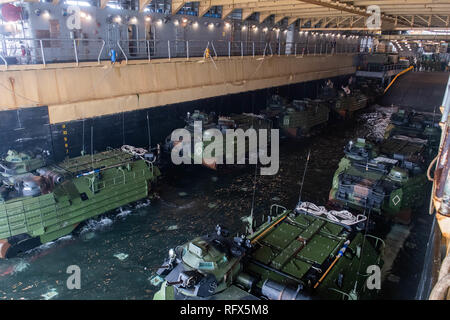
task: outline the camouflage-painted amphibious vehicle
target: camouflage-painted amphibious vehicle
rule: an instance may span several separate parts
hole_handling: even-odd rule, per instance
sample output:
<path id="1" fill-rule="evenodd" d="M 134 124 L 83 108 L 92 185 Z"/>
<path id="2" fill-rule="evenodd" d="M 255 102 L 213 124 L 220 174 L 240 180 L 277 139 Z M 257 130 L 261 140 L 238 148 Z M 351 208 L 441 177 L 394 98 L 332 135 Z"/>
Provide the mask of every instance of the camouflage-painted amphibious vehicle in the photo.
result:
<path id="1" fill-rule="evenodd" d="M 440 118 L 436 115 L 428 113 L 421 113 L 413 111 L 407 111 L 403 109 L 399 109 L 398 111 L 392 114 L 390 123 L 385 132 L 385 138 L 397 136 L 406 136 L 413 138 L 422 139 L 426 141 L 432 152 L 436 152 L 440 141 L 441 131 L 438 122 Z"/>
<path id="2" fill-rule="evenodd" d="M 227 139 L 227 130 L 236 130 L 240 129 L 245 133 L 248 129 L 252 128 L 256 130 L 263 129 L 267 129 L 267 142 L 270 142 L 270 129 L 272 129 L 272 121 L 260 115 L 256 115 L 251 113 L 236 114 L 232 114 L 228 116 L 221 116 L 209 115 L 196 111 L 192 115 L 188 115 L 185 128 L 190 132 L 190 140 L 183 141 L 183 137 L 179 137 L 177 141 L 172 141 L 170 136 L 166 138 L 165 150 L 169 152 L 179 152 L 180 158 L 187 149 L 190 153 L 189 158 L 192 163 L 197 163 L 195 159 L 200 159 L 202 165 L 206 167 L 214 170 L 238 163 L 245 163 L 250 154 L 248 139 L 245 139 L 245 149 L 242 150 L 237 148 L 237 140 L 236 136 L 231 144 L 233 152 L 227 153 L 226 143 Z M 208 129 L 215 129 L 217 134 L 222 137 L 223 145 L 223 151 L 221 148 L 222 156 L 216 155 L 223 160 L 217 162 L 215 150 L 210 155 L 206 153 L 206 149 L 215 141 L 213 137 L 215 133 Z M 195 134 L 195 121 L 201 122 L 201 128 L 199 127 L 198 135 Z M 178 148 L 174 149 L 175 145 Z"/>
<path id="3" fill-rule="evenodd" d="M 385 141 L 378 147 L 360 138 L 355 141 L 350 141 L 344 149 L 345 155 L 341 160 L 334 176 L 329 198 L 332 202 L 336 202 L 347 207 L 355 209 L 365 213 L 374 212 L 378 213 L 386 218 L 398 220 L 405 223 L 409 222 L 411 209 L 421 205 L 425 199 L 423 191 L 427 184 L 427 180 L 425 172 L 425 160 L 423 154 L 425 146 L 420 143 L 391 138 Z"/>
<path id="4" fill-rule="evenodd" d="M 159 169 L 153 165 L 154 156 L 143 149 L 138 149 L 124 145 L 121 149 L 113 149 L 100 153 L 68 159 L 56 164 L 47 164 L 44 156 L 35 156 L 30 154 L 9 151 L 7 157 L 0 162 L 1 187 L 0 208 L 0 258 L 9 258 L 27 250 L 71 233 L 81 222 L 125 205 L 147 197 L 152 185 L 160 174 Z"/>
<path id="5" fill-rule="evenodd" d="M 274 128 L 280 129 L 283 134 L 289 137 L 298 138 L 309 136 L 313 130 L 327 123 L 329 118 L 330 109 L 326 101 L 318 99 L 314 100 L 308 99 L 298 100 L 294 100 L 289 104 L 286 99 L 281 98 L 280 96 L 274 95 L 269 102 L 269 107 L 261 111 L 264 116 L 272 121 Z"/>
<path id="6" fill-rule="evenodd" d="M 332 109 L 344 119 L 351 118 L 355 112 L 368 106 L 368 97 L 364 94 L 358 89 L 351 90 L 347 88 L 338 91 L 338 95 Z"/>
<path id="7" fill-rule="evenodd" d="M 381 253 L 384 243 L 379 239 L 360 231 L 366 222 L 364 216 L 355 216 L 347 211 L 330 211 L 306 202 L 300 202 L 294 211 L 274 204 L 265 223 L 253 231 L 254 221 L 252 215 L 243 220 L 248 221 L 247 236 L 231 237 L 228 231 L 217 226 L 215 232 L 198 238 L 169 251 L 169 257 L 158 271 L 156 276 L 162 283 L 160 290 L 154 296 L 154 300 L 193 299 L 241 300 L 258 299 L 285 300 L 333 299 L 367 299 L 376 295 L 376 290 L 369 290 L 365 283 L 368 278 L 369 266 L 382 266 Z"/>

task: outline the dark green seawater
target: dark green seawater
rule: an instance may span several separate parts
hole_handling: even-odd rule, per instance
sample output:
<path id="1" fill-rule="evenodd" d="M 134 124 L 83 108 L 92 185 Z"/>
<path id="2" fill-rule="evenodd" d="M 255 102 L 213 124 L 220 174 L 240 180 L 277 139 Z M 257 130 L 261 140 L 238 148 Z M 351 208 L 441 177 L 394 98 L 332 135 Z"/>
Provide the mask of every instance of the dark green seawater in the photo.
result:
<path id="1" fill-rule="evenodd" d="M 198 166 L 166 168 L 158 188 L 159 200 L 145 201 L 121 209 L 112 214 L 90 221 L 75 234 L 37 248 L 18 258 L 0 261 L 0 299 L 44 299 L 44 295 L 50 292 L 57 293 L 51 299 L 151 299 L 157 288 L 152 285 L 149 280 L 167 255 L 168 250 L 197 236 L 213 231 L 217 223 L 235 234 L 244 232 L 245 228 L 241 221 L 242 217 L 249 214 L 252 206 L 254 179 L 254 167 L 223 173 L 217 173 Z M 297 203 L 307 152 L 311 149 L 311 156 L 303 188 L 302 199 L 321 205 L 326 203 L 334 172 L 343 153 L 343 148 L 349 139 L 359 136 L 379 137 L 388 120 L 389 110 L 384 108 L 385 113 L 367 110 L 354 121 L 332 123 L 317 136 L 301 141 L 282 140 L 280 147 L 280 170 L 276 176 L 256 176 L 255 209 L 256 221 L 261 221 L 263 214 L 267 214 L 271 204 L 276 203 L 292 209 Z M 399 250 L 387 279 L 383 284 L 380 298 L 413 299 L 422 267 L 431 219 L 423 210 L 416 214 L 409 229 L 409 236 Z M 71 265 L 78 265 L 81 270 L 81 289 L 68 290 L 66 284 L 68 276 L 66 269 Z M 122 260 L 114 256 L 118 254 L 129 255 Z"/>

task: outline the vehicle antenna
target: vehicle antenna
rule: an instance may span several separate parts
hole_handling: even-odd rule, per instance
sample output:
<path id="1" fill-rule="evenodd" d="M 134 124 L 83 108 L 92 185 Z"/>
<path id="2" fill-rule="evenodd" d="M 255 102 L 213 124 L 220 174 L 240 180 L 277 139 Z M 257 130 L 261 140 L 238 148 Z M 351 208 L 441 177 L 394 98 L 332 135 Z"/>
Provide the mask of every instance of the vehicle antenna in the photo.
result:
<path id="1" fill-rule="evenodd" d="M 301 200 L 301 198 L 303 186 L 307 170 L 308 164 L 310 159 L 311 149 L 309 149 L 306 161 L 305 168 L 304 170 L 302 179 L 301 184 L 299 195 L 299 203 Z"/>
<path id="2" fill-rule="evenodd" d="M 148 150 L 151 151 L 151 138 L 150 127 L 149 118 L 148 111 L 146 115 L 147 122 L 148 138 L 149 147 Z"/>
<path id="3" fill-rule="evenodd" d="M 93 149 L 93 135 L 94 135 L 93 131 L 93 127 L 91 124 L 91 165 L 92 169 L 94 168 L 94 164 Z"/>

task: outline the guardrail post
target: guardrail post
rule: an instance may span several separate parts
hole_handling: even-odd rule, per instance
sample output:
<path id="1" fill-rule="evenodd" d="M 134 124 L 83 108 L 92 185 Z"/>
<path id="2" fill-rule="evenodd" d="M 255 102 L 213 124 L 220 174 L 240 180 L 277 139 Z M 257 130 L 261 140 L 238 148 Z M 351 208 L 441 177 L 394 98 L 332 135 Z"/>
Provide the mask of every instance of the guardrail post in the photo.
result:
<path id="1" fill-rule="evenodd" d="M 279 40 L 278 45 L 278 56 L 282 55 L 281 54 L 281 43 Z"/>
<path id="2" fill-rule="evenodd" d="M 256 43 L 252 42 L 252 53 L 253 59 L 255 56 L 255 44 Z"/>
<path id="3" fill-rule="evenodd" d="M 228 56 L 230 60 L 231 58 L 231 43 L 232 42 L 228 41 Z"/>
<path id="4" fill-rule="evenodd" d="M 314 57 L 316 54 L 316 49 L 317 45 L 315 41 L 314 48 Z"/>
<path id="5" fill-rule="evenodd" d="M 168 58 L 170 61 L 171 57 L 170 44 L 170 40 L 168 40 Z"/>
<path id="6" fill-rule="evenodd" d="M 294 43 L 294 55 L 297 56 L 297 43 Z"/>
<path id="7" fill-rule="evenodd" d="M 186 43 L 186 57 L 188 61 L 189 59 L 189 40 L 187 40 Z"/>
<path id="8" fill-rule="evenodd" d="M 117 41 L 117 44 L 119 48 L 124 56 L 126 60 L 126 63 L 128 63 L 128 58 L 126 54 L 120 44 L 120 41 Z"/>
<path id="9" fill-rule="evenodd" d="M 217 57 L 217 52 L 215 48 L 213 40 L 211 42 L 211 46 L 214 52 L 215 57 L 217 58 L 218 56 Z"/>
<path id="10" fill-rule="evenodd" d="M 45 55 L 44 56 L 43 44 L 42 40 L 39 40 L 40 44 L 41 53 L 43 65 L 46 66 Z"/>
<path id="11" fill-rule="evenodd" d="M 105 44 L 105 40 L 102 40 L 102 46 L 99 53 L 98 57 L 97 59 L 99 65 L 100 63 L 101 55 L 103 51 Z"/>
<path id="12" fill-rule="evenodd" d="M 73 41 L 74 49 L 76 64 L 78 67 L 79 63 L 77 51 L 76 40 L 74 39 Z"/>
<path id="13" fill-rule="evenodd" d="M 4 56 L 0 54 L 0 59 L 2 59 L 5 65 L 5 69 L 9 68 L 8 67 L 8 65 L 7 60 L 3 57 Z"/>
<path id="14" fill-rule="evenodd" d="M 241 46 L 241 57 L 243 60 L 243 42 L 242 41 L 240 42 Z"/>
<path id="15" fill-rule="evenodd" d="M 151 57 L 150 46 L 150 41 L 148 40 L 146 40 L 148 55 L 148 60 L 151 61 Z"/>

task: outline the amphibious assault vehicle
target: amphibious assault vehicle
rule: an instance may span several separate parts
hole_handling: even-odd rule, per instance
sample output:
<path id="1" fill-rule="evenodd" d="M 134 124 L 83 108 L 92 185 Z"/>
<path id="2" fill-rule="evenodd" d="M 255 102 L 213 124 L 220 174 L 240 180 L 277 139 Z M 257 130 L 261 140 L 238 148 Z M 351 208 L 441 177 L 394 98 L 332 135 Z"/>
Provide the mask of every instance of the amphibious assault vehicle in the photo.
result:
<path id="1" fill-rule="evenodd" d="M 344 90 L 339 90 L 335 103 L 333 106 L 333 110 L 341 117 L 345 119 L 352 117 L 355 112 L 368 106 L 368 97 L 364 94 L 359 89 L 355 89 L 351 90 L 347 88 Z"/>
<path id="2" fill-rule="evenodd" d="M 382 264 L 381 251 L 384 246 L 383 241 L 360 231 L 365 227 L 366 217 L 353 215 L 347 211 L 331 211 L 308 202 L 300 202 L 293 211 L 277 205 L 272 206 L 266 221 L 254 231 L 254 220 L 252 214 L 242 220 L 247 222 L 247 235 L 231 237 L 228 231 L 217 226 L 215 232 L 197 238 L 169 251 L 169 257 L 158 271 L 156 278 L 163 282 L 160 289 L 154 296 L 154 300 L 195 299 L 239 300 L 260 299 L 284 300 L 335 299 L 369 299 L 377 294 L 377 289 L 370 290 L 366 283 L 372 269 L 380 270 Z"/>
<path id="3" fill-rule="evenodd" d="M 147 197 L 160 172 L 154 164 L 155 156 L 143 149 L 139 149 L 124 145 L 121 149 L 111 149 L 104 152 L 67 159 L 60 163 L 48 164 L 44 156 L 9 151 L 8 156 L 0 162 L 1 185 L 0 190 L 0 258 L 9 258 L 40 245 L 71 233 L 81 222 L 125 205 Z"/>
<path id="4" fill-rule="evenodd" d="M 364 139 L 358 138 L 356 142 L 350 141 L 344 149 L 345 156 L 341 160 L 334 176 L 329 198 L 332 202 L 336 202 L 350 208 L 356 209 L 367 214 L 374 211 L 387 218 L 398 220 L 405 223 L 409 223 L 411 209 L 420 206 L 425 199 L 423 191 L 427 184 L 425 170 L 424 145 L 420 143 L 391 138 L 385 141 L 380 146 L 375 146 Z"/>
<path id="5" fill-rule="evenodd" d="M 270 140 L 270 130 L 272 127 L 272 122 L 262 116 L 249 113 L 237 114 L 232 114 L 229 116 L 223 116 L 207 115 L 196 110 L 192 115 L 187 115 L 185 128 L 189 131 L 190 137 L 184 141 L 181 137 L 178 141 L 172 141 L 170 136 L 166 138 L 165 150 L 171 152 L 176 145 L 180 156 L 187 150 L 191 151 L 189 157 L 193 163 L 197 163 L 196 159 L 200 159 L 202 165 L 211 169 L 216 170 L 229 164 L 246 163 L 246 159 L 251 156 L 256 156 L 257 150 L 250 150 L 249 145 L 249 139 L 245 139 L 244 134 L 250 128 L 257 130 L 262 129 L 267 129 L 267 135 L 266 137 L 268 144 Z M 243 130 L 242 135 L 245 148 L 237 148 L 238 139 L 236 134 L 230 145 L 233 152 L 227 152 L 227 130 L 232 130 L 236 132 L 237 128 Z M 220 149 L 222 156 L 216 155 L 216 149 L 212 150 L 211 154 L 205 154 L 208 147 L 213 148 L 212 142 L 218 142 L 212 137 L 218 134 L 222 139 L 223 144 L 220 144 Z M 195 134 L 194 121 L 201 121 L 201 127 L 198 128 L 199 134 Z M 257 132 L 255 138 L 260 140 L 261 138 Z M 222 157 L 222 161 L 217 161 L 217 157 Z M 208 129 L 216 129 L 214 131 Z"/>
<path id="6" fill-rule="evenodd" d="M 434 114 L 417 112 L 401 109 L 391 115 L 391 121 L 385 132 L 385 138 L 396 136 L 407 136 L 411 138 L 415 138 L 427 140 L 428 145 L 433 152 L 437 152 L 437 148 L 440 141 L 441 131 L 438 123 L 439 117 Z"/>
<path id="7" fill-rule="evenodd" d="M 274 96 L 269 103 L 269 107 L 261 112 L 266 118 L 272 120 L 275 128 L 281 129 L 282 133 L 289 137 L 298 138 L 309 136 L 313 130 L 328 122 L 330 110 L 327 102 L 319 99 L 313 100 L 309 99 L 297 100 L 293 100 L 290 104 L 283 100 L 278 96 Z"/>

